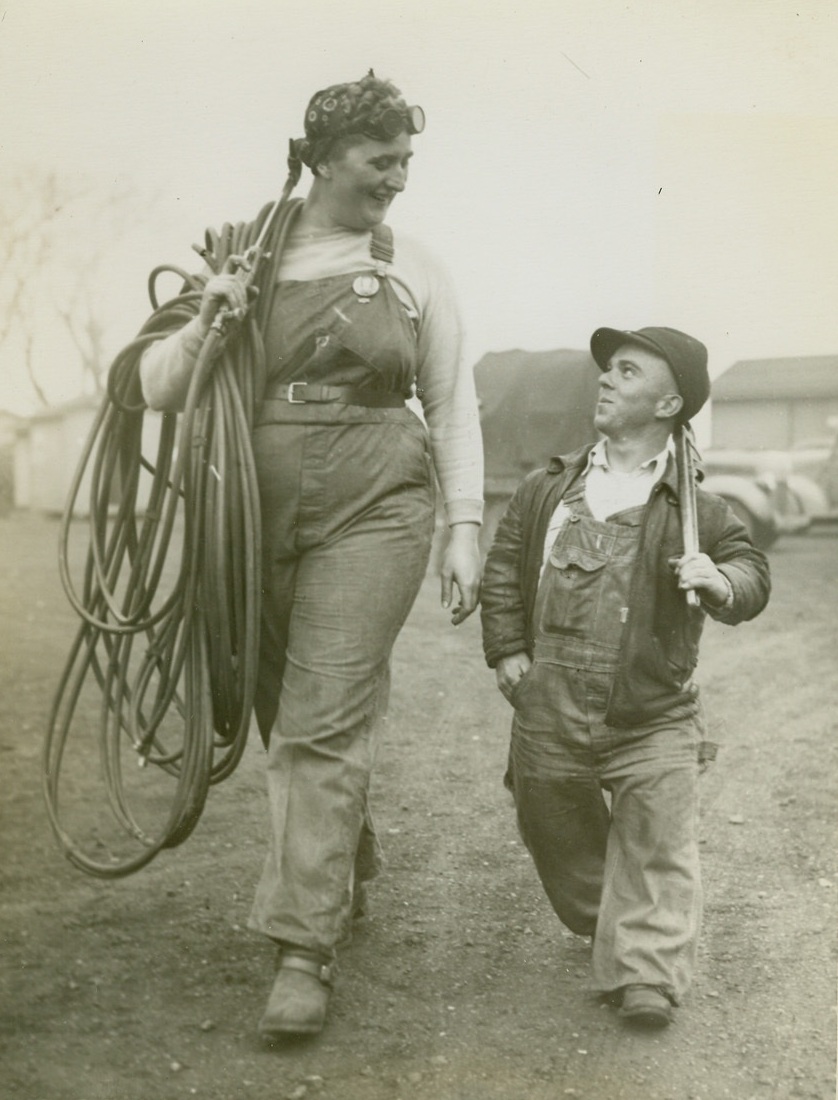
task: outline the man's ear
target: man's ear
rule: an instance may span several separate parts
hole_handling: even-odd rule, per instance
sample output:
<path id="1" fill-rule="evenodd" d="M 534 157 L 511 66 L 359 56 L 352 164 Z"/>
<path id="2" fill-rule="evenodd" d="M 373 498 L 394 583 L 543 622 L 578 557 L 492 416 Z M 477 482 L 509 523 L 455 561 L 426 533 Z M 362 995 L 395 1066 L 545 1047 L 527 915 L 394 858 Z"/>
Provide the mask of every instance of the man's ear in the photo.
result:
<path id="1" fill-rule="evenodd" d="M 319 162 L 316 166 L 316 171 L 318 176 L 325 179 L 331 179 L 331 169 L 328 162 Z"/>
<path id="2" fill-rule="evenodd" d="M 655 416 L 659 419 L 668 419 L 677 417 L 683 406 L 683 398 L 678 394 L 672 393 L 659 398 L 657 402 Z"/>

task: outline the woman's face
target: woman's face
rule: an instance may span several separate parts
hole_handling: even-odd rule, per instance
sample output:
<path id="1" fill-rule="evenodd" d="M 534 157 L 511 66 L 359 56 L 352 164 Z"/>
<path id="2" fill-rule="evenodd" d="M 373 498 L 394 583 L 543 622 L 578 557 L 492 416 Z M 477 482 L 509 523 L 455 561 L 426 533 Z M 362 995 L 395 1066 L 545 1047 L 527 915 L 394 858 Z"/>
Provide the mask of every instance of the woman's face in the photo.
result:
<path id="1" fill-rule="evenodd" d="M 391 141 L 385 142 L 366 138 L 348 148 L 336 159 L 329 159 L 318 171 L 324 185 L 321 192 L 326 213 L 333 225 L 362 230 L 370 229 L 382 223 L 395 195 L 404 190 L 407 181 L 409 160 L 412 156 L 410 135 L 403 132 Z"/>

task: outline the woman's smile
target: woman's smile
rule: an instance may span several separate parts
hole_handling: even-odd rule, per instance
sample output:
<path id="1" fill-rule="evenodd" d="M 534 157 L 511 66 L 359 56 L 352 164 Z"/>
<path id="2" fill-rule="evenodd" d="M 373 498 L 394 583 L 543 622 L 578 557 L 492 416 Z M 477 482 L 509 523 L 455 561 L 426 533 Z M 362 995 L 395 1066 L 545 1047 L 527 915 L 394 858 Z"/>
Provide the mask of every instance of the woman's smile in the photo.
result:
<path id="1" fill-rule="evenodd" d="M 371 229 L 382 222 L 395 196 L 406 188 L 409 162 L 412 155 L 410 135 L 402 133 L 392 140 L 385 142 L 372 139 L 365 139 L 350 147 L 337 159 L 329 161 L 322 171 L 318 200 L 322 210 L 332 225 L 361 230 Z"/>

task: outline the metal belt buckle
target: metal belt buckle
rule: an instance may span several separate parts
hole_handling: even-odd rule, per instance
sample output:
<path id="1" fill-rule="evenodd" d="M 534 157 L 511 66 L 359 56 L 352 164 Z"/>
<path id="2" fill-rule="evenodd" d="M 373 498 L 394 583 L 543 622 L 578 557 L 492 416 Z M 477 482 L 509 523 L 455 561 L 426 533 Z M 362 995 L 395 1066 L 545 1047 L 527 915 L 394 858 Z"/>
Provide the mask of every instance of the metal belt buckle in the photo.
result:
<path id="1" fill-rule="evenodd" d="M 306 403 L 305 398 L 299 397 L 300 398 L 294 396 L 294 388 L 300 386 L 305 386 L 308 384 L 303 381 L 298 381 L 289 383 L 287 395 L 287 402 L 299 404 Z"/>

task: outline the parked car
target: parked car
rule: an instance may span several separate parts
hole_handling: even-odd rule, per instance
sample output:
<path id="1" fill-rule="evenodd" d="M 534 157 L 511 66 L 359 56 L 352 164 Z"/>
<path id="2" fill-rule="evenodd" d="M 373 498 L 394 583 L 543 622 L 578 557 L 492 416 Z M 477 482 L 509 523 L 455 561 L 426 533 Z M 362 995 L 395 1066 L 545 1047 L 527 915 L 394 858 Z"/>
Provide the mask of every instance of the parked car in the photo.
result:
<path id="1" fill-rule="evenodd" d="M 838 418 L 830 418 L 827 423 L 831 433 L 818 438 L 803 440 L 794 445 L 789 453 L 792 470 L 789 480 L 789 485 L 804 511 L 816 525 L 838 524 Z"/>
<path id="2" fill-rule="evenodd" d="M 790 482 L 793 475 L 793 464 L 787 452 L 776 451 L 718 449 L 709 448 L 702 453 L 702 466 L 704 473 L 703 488 L 725 498 L 745 525 L 754 543 L 763 550 L 772 545 L 781 534 L 798 534 L 808 529 L 812 520 L 802 505 L 799 495 L 792 490 Z"/>

